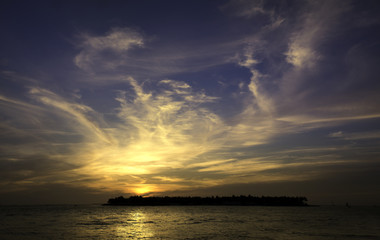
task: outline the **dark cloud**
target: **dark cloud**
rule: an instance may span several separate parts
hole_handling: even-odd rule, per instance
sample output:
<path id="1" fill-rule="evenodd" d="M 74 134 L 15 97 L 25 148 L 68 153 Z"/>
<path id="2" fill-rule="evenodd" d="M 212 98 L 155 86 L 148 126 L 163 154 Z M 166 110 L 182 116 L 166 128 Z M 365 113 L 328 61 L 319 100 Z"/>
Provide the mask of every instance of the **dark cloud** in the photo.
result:
<path id="1" fill-rule="evenodd" d="M 163 193 L 171 196 L 182 195 L 211 196 L 249 195 L 266 196 L 307 196 L 310 204 L 332 204 L 343 205 L 348 202 L 353 205 L 362 205 L 375 204 L 380 200 L 380 196 L 378 192 L 379 181 L 377 177 L 378 170 L 372 170 L 359 172 L 355 171 L 343 174 L 336 174 L 332 173 L 317 179 L 298 181 L 277 181 L 267 182 L 245 183 L 220 185 L 213 187 L 197 188 L 187 191 L 175 191 Z"/>
<path id="2" fill-rule="evenodd" d="M 0 204 L 14 204 L 18 205 L 39 204 L 76 204 L 80 203 L 85 204 L 99 204 L 106 203 L 109 198 L 113 196 L 119 196 L 122 194 L 119 192 L 110 192 L 99 190 L 98 191 L 84 187 L 79 186 L 75 186 L 75 184 L 61 184 L 47 183 L 39 185 L 20 190 L 7 191 L 6 193 L 2 193 L 2 197 L 0 201 Z"/>
<path id="3" fill-rule="evenodd" d="M 29 187 L 33 188 L 48 182 L 58 182 L 64 180 L 70 180 L 64 177 L 67 171 L 77 169 L 79 166 L 62 161 L 57 160 L 45 155 L 39 155 L 27 156 L 21 159 L 19 154 L 15 155 L 1 156 L 0 161 L 0 185 L 4 188 L 0 191 L 5 192 L 11 189 L 15 190 L 20 189 L 24 189 Z"/>

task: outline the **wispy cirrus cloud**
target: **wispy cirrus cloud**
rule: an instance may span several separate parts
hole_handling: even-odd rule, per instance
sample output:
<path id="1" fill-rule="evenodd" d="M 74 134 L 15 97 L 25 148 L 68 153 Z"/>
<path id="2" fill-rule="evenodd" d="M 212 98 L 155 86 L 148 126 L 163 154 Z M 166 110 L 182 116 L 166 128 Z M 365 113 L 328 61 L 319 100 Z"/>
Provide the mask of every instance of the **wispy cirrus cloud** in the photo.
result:
<path id="1" fill-rule="evenodd" d="M 194 92 L 189 85 L 183 82 L 165 79 L 157 83 L 157 91 L 148 93 L 134 78 L 129 77 L 125 80 L 130 84 L 133 91 L 133 96 L 127 96 L 126 92 L 120 91 L 115 99 L 120 105 L 115 109 L 117 121 L 107 122 L 100 113 L 95 112 L 92 108 L 84 104 L 76 102 L 77 98 L 70 100 L 64 98 L 48 90 L 36 87 L 31 87 L 28 93 L 29 97 L 35 103 L 1 97 L 2 109 L 13 109 L 12 114 L 4 112 L 8 117 L 18 120 L 21 129 L 17 129 L 14 122 L 3 122 L 2 126 L 15 138 L 15 145 L 9 143 L 4 149 L 3 154 L 4 161 L 17 163 L 46 149 L 52 165 L 57 166 L 55 174 L 59 184 L 64 177 L 69 183 L 73 180 L 80 185 L 97 188 L 105 187 L 122 191 L 139 191 L 140 185 L 148 180 L 140 175 L 158 173 L 160 169 L 173 168 L 182 168 L 191 160 L 204 153 L 220 146 L 222 139 L 217 137 L 227 129 L 219 117 L 202 106 L 202 104 L 213 102 L 218 98 L 208 96 L 203 92 Z M 37 178 L 30 174 L 25 176 L 31 185 L 39 183 L 48 177 L 42 172 Z M 59 164 L 75 164 L 73 169 L 61 169 Z M 20 139 L 28 135 L 35 140 L 21 143 Z M 96 178 L 96 181 L 88 182 L 80 179 Z M 16 157 L 11 157 L 13 152 L 16 148 L 21 149 L 16 152 Z M 119 180 L 126 179 L 125 183 Z M 30 128 L 34 129 L 31 133 Z"/>
<path id="2" fill-rule="evenodd" d="M 300 16 L 299 21 L 296 25 L 295 29 L 297 30 L 293 32 L 290 39 L 288 51 L 285 53 L 287 62 L 298 68 L 312 68 L 320 58 L 324 57 L 319 51 L 320 46 L 328 39 L 337 23 L 339 23 L 339 17 L 349 9 L 349 4 L 343 2 L 325 1 L 320 3 L 309 1 L 307 8 L 308 10 Z"/>
<path id="3" fill-rule="evenodd" d="M 222 11 L 225 11 L 230 13 L 238 17 L 249 18 L 254 17 L 258 15 L 266 16 L 270 18 L 270 20 L 274 21 L 276 16 L 275 11 L 271 8 L 266 5 L 268 5 L 265 1 L 259 0 L 252 1 L 246 0 L 239 0 L 237 1 L 230 1 L 220 7 Z"/>
<path id="4" fill-rule="evenodd" d="M 271 128 L 284 129 L 281 122 L 286 122 L 296 128 L 316 128 L 339 124 L 344 121 L 377 118 L 378 115 L 372 93 L 360 100 L 348 96 L 361 94 L 357 91 L 349 93 L 341 90 L 349 85 L 355 85 L 364 79 L 346 77 L 346 67 L 348 72 L 355 72 L 361 64 L 349 55 L 355 49 L 347 49 L 347 55 L 334 56 L 336 61 L 346 62 L 349 56 L 350 61 L 355 61 L 355 66 L 341 66 L 334 72 L 341 75 L 337 76 L 330 75 L 327 79 L 321 73 L 330 72 L 328 65 L 333 63 L 332 57 L 327 55 L 326 48 L 330 47 L 338 36 L 348 29 L 343 23 L 348 23 L 347 14 L 352 11 L 352 7 L 349 3 L 337 1 L 330 2 L 326 1 L 319 3 L 311 1 L 299 5 L 291 11 L 277 12 L 271 8 L 266 9 L 279 17 L 275 19 L 281 19 L 281 24 L 273 28 L 264 27 L 251 38 L 249 47 L 244 49 L 242 54 L 238 61 L 239 66 L 248 68 L 252 75 L 248 87 L 253 96 L 252 105 L 247 105 L 246 112 L 255 112 L 257 118 L 259 112 L 267 114 L 266 118 Z M 277 35 L 280 31 L 285 38 L 276 41 L 276 46 L 269 45 L 274 41 L 268 36 Z M 237 5 L 242 6 L 255 12 L 256 7 L 242 0 Z M 321 82 L 327 83 L 333 90 L 321 88 Z M 372 75 L 364 80 L 369 84 L 375 76 Z M 277 55 L 281 60 L 273 61 L 273 57 Z M 364 75 L 374 71 L 372 70 L 362 71 Z M 257 1 L 256 5 L 264 6 L 263 2 Z M 263 46 L 267 47 L 263 55 Z M 366 62 L 371 58 L 366 57 Z M 228 5 L 234 5 L 231 1 Z M 373 61 L 366 63 L 371 65 Z"/>
<path id="5" fill-rule="evenodd" d="M 361 35 L 351 28 L 353 9 L 349 2 L 330 1 L 314 2 L 229 1 L 214 12 L 217 24 L 205 34 L 198 25 L 184 38 L 168 31 L 160 35 L 160 30 L 144 33 L 135 29 L 110 27 L 110 31 L 79 35 L 76 46 L 78 51 L 71 56 L 70 63 L 73 68 L 70 77 L 62 78 L 67 72 L 57 72 L 57 79 L 42 81 L 38 77 L 30 78 L 15 71 L 1 71 L 1 79 L 18 86 L 12 93 L 1 89 L 0 102 L 0 143 L 0 164 L 5 169 L 0 179 L 3 192 L 8 188 L 23 189 L 32 186 L 73 186 L 94 191 L 141 194 L 182 192 L 212 189 L 230 185 L 281 182 L 318 181 L 334 174 L 341 176 L 354 172 L 357 167 L 367 170 L 376 163 L 378 150 L 370 141 L 378 140 L 378 131 L 372 131 L 380 116 L 376 66 L 378 58 L 373 53 L 377 51 L 376 39 L 366 39 L 371 43 L 361 42 Z M 347 131 L 348 126 L 359 126 L 365 130 Z M 372 21 L 365 27 L 373 27 L 376 23 Z M 187 29 L 186 24 L 173 29 Z M 39 74 L 48 80 L 49 75 Z M 364 26 L 352 24 L 358 29 Z"/>
<path id="6" fill-rule="evenodd" d="M 348 133 L 341 131 L 337 131 L 339 132 L 334 132 L 329 134 L 328 136 L 334 138 L 346 140 L 366 140 L 379 139 L 380 137 L 380 133 L 379 131 L 371 132 L 348 132 Z"/>
<path id="7" fill-rule="evenodd" d="M 85 77 L 82 76 L 77 80 L 95 83 L 107 84 L 124 81 L 126 76 L 131 76 L 140 81 L 147 79 L 155 79 L 155 81 L 159 81 L 172 75 L 202 71 L 210 68 L 227 64 L 233 64 L 236 50 L 245 44 L 245 39 L 233 38 L 221 41 L 217 40 L 201 39 L 196 41 L 192 40 L 185 41 L 180 44 L 172 44 L 170 40 L 161 39 L 156 36 L 148 36 L 140 31 L 130 28 L 114 28 L 103 34 L 92 35 L 85 32 L 79 35 L 76 47 L 82 50 L 74 57 L 74 64 L 85 72 L 92 75 Z"/>
<path id="8" fill-rule="evenodd" d="M 122 56 L 128 54 L 128 51 L 134 48 L 144 47 L 144 40 L 141 34 L 134 30 L 127 28 L 114 28 L 104 36 L 92 36 L 88 34 L 83 34 L 80 37 L 81 41 L 79 45 L 82 49 L 78 55 L 74 59 L 75 65 L 84 70 L 89 71 L 109 70 L 113 70 L 122 65 L 125 64 L 125 60 Z"/>

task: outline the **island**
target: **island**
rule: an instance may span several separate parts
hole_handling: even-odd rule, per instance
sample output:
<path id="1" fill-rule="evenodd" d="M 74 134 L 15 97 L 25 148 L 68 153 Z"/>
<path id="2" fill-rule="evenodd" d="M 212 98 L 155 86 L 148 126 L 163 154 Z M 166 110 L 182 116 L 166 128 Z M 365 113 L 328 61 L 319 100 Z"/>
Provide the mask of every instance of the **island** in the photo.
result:
<path id="1" fill-rule="evenodd" d="M 109 199 L 107 203 L 102 205 L 114 205 L 137 206 L 160 206 L 183 205 L 227 205 L 250 206 L 308 206 L 306 197 L 293 197 L 283 196 L 279 197 L 263 196 L 259 197 L 250 195 L 246 196 L 242 195 L 238 196 L 234 196 L 224 197 L 215 196 L 207 197 L 197 197 L 193 196 L 183 197 L 171 197 L 167 196 L 163 197 L 156 197 L 130 196 L 129 198 L 125 198 L 122 196 L 114 198 Z"/>

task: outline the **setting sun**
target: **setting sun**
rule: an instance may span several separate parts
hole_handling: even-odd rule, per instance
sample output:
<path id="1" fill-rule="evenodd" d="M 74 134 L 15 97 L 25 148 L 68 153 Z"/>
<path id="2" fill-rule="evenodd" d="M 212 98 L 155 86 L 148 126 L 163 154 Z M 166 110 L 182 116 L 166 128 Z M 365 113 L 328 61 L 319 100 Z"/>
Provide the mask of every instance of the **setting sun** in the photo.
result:
<path id="1" fill-rule="evenodd" d="M 142 185 L 137 187 L 136 187 L 132 189 L 133 192 L 138 195 L 144 195 L 153 191 L 154 187 L 153 189 L 151 186 L 146 185 Z"/>
<path id="2" fill-rule="evenodd" d="M 2 0 L 0 7 L 0 239 L 211 239 L 360 239 L 364 238 L 379 239 L 380 212 L 372 206 L 380 206 L 380 0 L 138 0 L 55 1 L 49 0 Z"/>
<path id="3" fill-rule="evenodd" d="M 41 203 L 42 196 L 64 202 L 77 201 L 93 202 L 115 195 L 159 195 L 288 194 L 303 195 L 329 202 L 336 198 L 369 201 L 380 198 L 377 178 L 379 170 L 380 109 L 379 58 L 380 54 L 378 1 L 267 1 L 263 0 L 217 1 L 163 1 L 83 1 L 46 4 L 40 1 L 7 2 L 0 7 L 2 32 L 0 58 L 0 195 L 5 196 L 0 202 L 28 201 L 32 198 Z"/>

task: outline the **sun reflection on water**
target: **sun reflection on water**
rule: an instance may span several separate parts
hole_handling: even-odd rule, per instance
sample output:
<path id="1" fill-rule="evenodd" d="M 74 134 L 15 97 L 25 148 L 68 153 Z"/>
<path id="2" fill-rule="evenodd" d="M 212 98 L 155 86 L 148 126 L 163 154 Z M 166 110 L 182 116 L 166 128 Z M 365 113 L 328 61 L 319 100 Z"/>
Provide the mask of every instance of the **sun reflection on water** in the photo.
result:
<path id="1" fill-rule="evenodd" d="M 140 239 L 144 239 L 153 237 L 154 236 L 154 232 L 149 226 L 152 222 L 147 217 L 145 213 L 139 209 L 133 209 L 132 211 L 128 213 L 125 217 L 126 224 L 124 225 L 120 225 L 116 228 L 117 234 L 118 236 L 126 238 Z"/>

